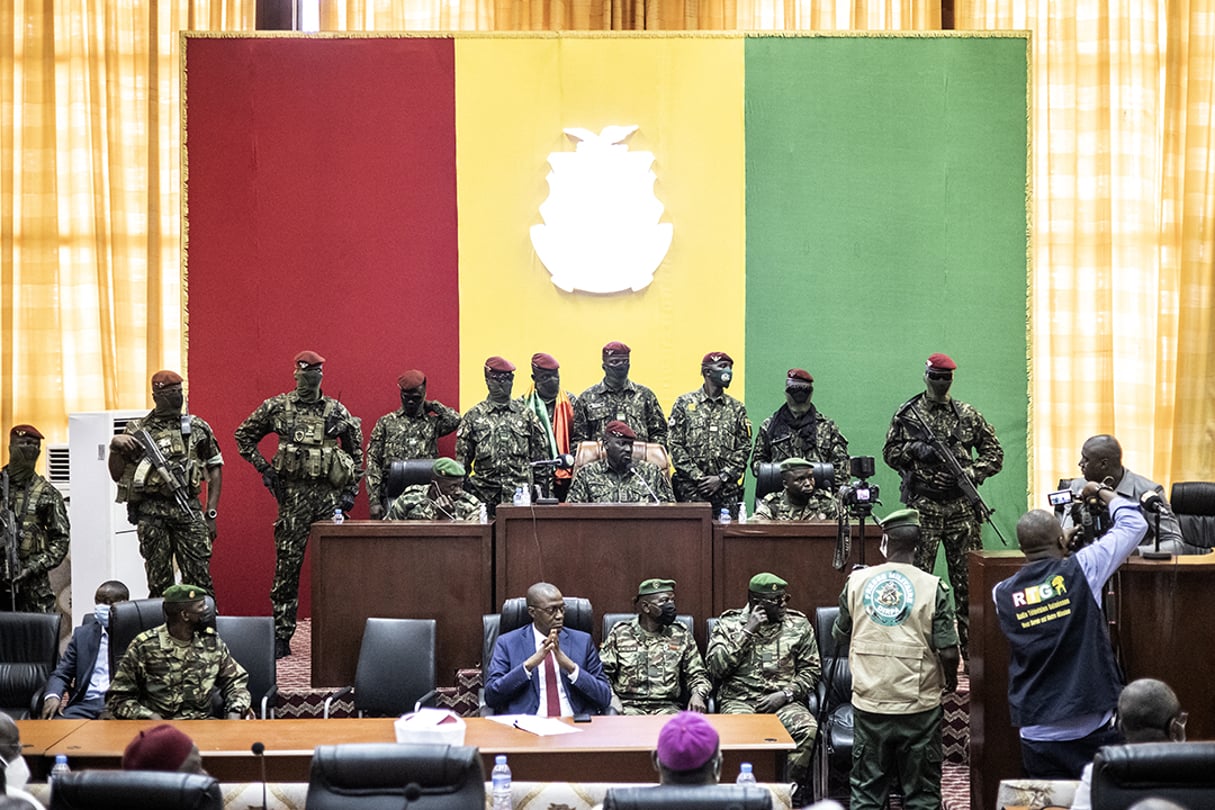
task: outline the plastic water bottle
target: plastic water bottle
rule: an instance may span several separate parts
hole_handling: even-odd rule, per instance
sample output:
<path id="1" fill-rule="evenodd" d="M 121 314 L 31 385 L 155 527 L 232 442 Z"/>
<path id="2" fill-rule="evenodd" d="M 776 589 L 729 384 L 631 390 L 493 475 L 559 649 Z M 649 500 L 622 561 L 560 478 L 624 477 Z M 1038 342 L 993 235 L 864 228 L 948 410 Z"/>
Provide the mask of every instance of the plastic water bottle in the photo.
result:
<path id="1" fill-rule="evenodd" d="M 747 523 L 747 512 L 745 502 L 739 502 L 738 521 L 741 526 L 742 525 Z"/>
<path id="2" fill-rule="evenodd" d="M 752 767 L 752 763 L 748 762 L 741 763 L 740 772 L 736 780 L 736 784 L 744 785 L 747 784 L 757 784 L 757 780 L 753 773 Z"/>
<path id="3" fill-rule="evenodd" d="M 508 764 L 506 755 L 496 755 L 491 777 L 492 783 L 492 810 L 512 810 L 512 777 L 511 770 Z"/>
<path id="4" fill-rule="evenodd" d="M 483 503 L 479 505 L 479 523 L 483 525 L 489 523 L 488 516 L 487 506 Z"/>
<path id="5" fill-rule="evenodd" d="M 731 516 L 728 508 L 724 507 L 720 510 L 719 518 L 719 522 L 723 525 L 729 525 L 732 521 Z"/>
<path id="6" fill-rule="evenodd" d="M 67 755 L 59 754 L 55 756 L 55 762 L 51 771 L 49 780 L 52 786 L 60 776 L 71 773 L 68 763 Z"/>
<path id="7" fill-rule="evenodd" d="M 334 509 L 332 520 L 333 524 L 339 525 L 344 523 L 345 517 L 342 509 L 339 507 Z"/>
<path id="8" fill-rule="evenodd" d="M 514 493 L 512 502 L 514 506 L 520 506 L 525 505 L 524 500 L 524 488 L 521 486 L 517 486 Z"/>

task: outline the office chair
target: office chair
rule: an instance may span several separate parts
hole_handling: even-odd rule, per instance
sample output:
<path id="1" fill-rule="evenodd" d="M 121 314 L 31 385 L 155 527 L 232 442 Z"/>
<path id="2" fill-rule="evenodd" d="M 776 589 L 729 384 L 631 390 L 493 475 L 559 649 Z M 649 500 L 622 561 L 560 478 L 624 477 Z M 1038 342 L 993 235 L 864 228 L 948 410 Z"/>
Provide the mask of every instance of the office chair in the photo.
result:
<path id="1" fill-rule="evenodd" d="M 1170 505 L 1179 522 L 1183 538 L 1195 553 L 1205 553 L 1215 546 L 1215 482 L 1177 482 L 1172 485 L 1170 496 Z"/>
<path id="2" fill-rule="evenodd" d="M 424 810 L 483 810 L 485 803 L 484 775 L 478 749 L 466 746 L 371 743 L 317 746 L 313 755 L 306 801 L 307 810 L 401 810 L 405 808 Z"/>
<path id="3" fill-rule="evenodd" d="M 17 720 L 31 717 L 41 698 L 48 679 L 58 663 L 59 653 L 59 635 L 62 615 L 57 612 L 49 614 L 0 612 L 0 710 Z"/>
<path id="4" fill-rule="evenodd" d="M 354 684 L 344 688 L 326 698 L 323 705 L 323 718 L 328 719 L 333 702 L 353 693 L 355 710 L 359 716 L 394 716 L 413 711 L 437 697 L 435 685 L 435 654 L 436 620 L 430 619 L 367 618 L 360 649 Z"/>
<path id="5" fill-rule="evenodd" d="M 235 660 L 249 673 L 248 688 L 251 694 L 254 710 L 262 720 L 273 718 L 278 695 L 276 660 L 274 656 L 274 625 L 272 616 L 217 616 L 216 621 L 217 636 L 226 644 Z"/>
<path id="6" fill-rule="evenodd" d="M 119 771 L 87 770 L 66 774 L 55 779 L 48 810 L 223 810 L 223 798 L 218 781 L 211 776 L 159 771 Z"/>
<path id="7" fill-rule="evenodd" d="M 854 720 L 852 699 L 852 679 L 849 661 L 849 644 L 835 642 L 831 629 L 839 613 L 838 606 L 816 608 L 815 614 L 815 630 L 819 647 L 822 674 L 810 707 L 820 722 L 819 733 L 815 743 L 813 773 L 815 797 L 822 798 L 829 796 L 832 786 L 832 776 L 836 776 L 836 784 L 842 783 L 846 796 L 854 743 Z"/>
<path id="8" fill-rule="evenodd" d="M 1215 742 L 1162 742 L 1107 746 L 1100 749 L 1094 759 L 1092 771 L 1092 807 L 1096 810 L 1125 810 L 1141 799 L 1152 797 L 1168 799 L 1188 808 L 1207 808 L 1212 806 L 1212 798 L 1215 794 Z"/>
<path id="9" fill-rule="evenodd" d="M 604 810 L 771 810 L 773 806 L 772 794 L 765 788 L 752 785 L 661 785 L 656 787 L 625 787 L 609 788 L 606 792 L 603 806 Z"/>

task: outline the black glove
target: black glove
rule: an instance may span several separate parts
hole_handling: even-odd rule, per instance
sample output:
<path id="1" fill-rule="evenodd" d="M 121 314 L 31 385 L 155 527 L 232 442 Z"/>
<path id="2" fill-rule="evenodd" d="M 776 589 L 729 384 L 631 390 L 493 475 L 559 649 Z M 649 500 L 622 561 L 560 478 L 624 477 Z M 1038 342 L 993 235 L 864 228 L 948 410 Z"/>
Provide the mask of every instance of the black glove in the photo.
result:
<path id="1" fill-rule="evenodd" d="M 276 498 L 279 496 L 281 481 L 277 473 L 272 468 L 268 468 L 262 472 L 262 480 L 264 485 Z"/>
<path id="2" fill-rule="evenodd" d="M 940 460 L 935 448 L 929 443 L 922 441 L 914 441 L 909 444 L 908 451 L 912 457 L 918 461 L 925 462 L 935 461 Z"/>
<path id="3" fill-rule="evenodd" d="M 348 513 L 353 509 L 356 493 L 347 492 L 342 495 L 339 506 L 344 513 Z"/>

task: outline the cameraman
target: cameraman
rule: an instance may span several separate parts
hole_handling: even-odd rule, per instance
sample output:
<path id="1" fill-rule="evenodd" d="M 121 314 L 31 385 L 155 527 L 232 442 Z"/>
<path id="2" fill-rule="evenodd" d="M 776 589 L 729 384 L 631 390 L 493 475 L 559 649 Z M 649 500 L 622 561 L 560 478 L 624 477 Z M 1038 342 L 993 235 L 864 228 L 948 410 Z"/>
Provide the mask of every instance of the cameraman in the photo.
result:
<path id="1" fill-rule="evenodd" d="M 1072 479 L 1067 485 L 1078 502 L 1063 517 L 1064 530 L 1070 542 L 1074 533 L 1082 529 L 1075 523 L 1082 517 L 1083 499 L 1079 495 L 1087 483 L 1095 482 L 1107 485 L 1119 495 L 1138 504 L 1145 494 L 1154 492 L 1160 496 L 1160 551 L 1176 554 L 1200 553 L 1200 549 L 1185 542 L 1182 536 L 1179 523 L 1164 496 L 1162 486 L 1122 466 L 1122 447 L 1113 435 L 1099 434 L 1089 438 L 1083 443 L 1079 465 L 1083 477 Z M 1147 517 L 1148 528 L 1143 545 L 1154 543 L 1156 522 L 1154 514 Z M 1104 528 L 1109 526 L 1109 513 L 1096 515 L 1096 536 L 1100 536 Z M 1080 544 L 1091 542 L 1096 537 L 1083 537 Z"/>
<path id="2" fill-rule="evenodd" d="M 1100 603 L 1101 588 L 1143 539 L 1148 525 L 1136 502 L 1121 496 L 1107 484 L 1088 482 L 1081 491 L 1081 498 L 1099 498 L 1112 515 L 1113 525 L 1104 537 L 1066 557 L 1067 540 L 1055 515 L 1043 509 L 1023 514 L 1016 527 L 1018 542 L 1027 561 L 1017 574 L 997 584 L 992 591 L 1000 627 L 1010 641 L 1009 702 L 1012 725 L 1020 729 L 1023 770 L 1028 778 L 1076 780 L 1101 745 L 1120 743 L 1120 735 L 1111 723 L 1123 680 L 1113 653 Z"/>

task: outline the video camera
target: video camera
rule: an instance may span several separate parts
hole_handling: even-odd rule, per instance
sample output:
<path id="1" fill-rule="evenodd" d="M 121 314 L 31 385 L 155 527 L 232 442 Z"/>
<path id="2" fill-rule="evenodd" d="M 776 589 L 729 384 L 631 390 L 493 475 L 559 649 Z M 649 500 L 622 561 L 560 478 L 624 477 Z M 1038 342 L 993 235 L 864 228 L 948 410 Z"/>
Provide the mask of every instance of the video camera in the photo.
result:
<path id="1" fill-rule="evenodd" d="M 841 486 L 839 493 L 842 506 L 853 515 L 859 517 L 867 517 L 872 514 L 873 506 L 880 503 L 880 487 L 868 480 L 875 473 L 875 459 L 871 456 L 851 457 L 849 464 L 852 481 Z"/>

